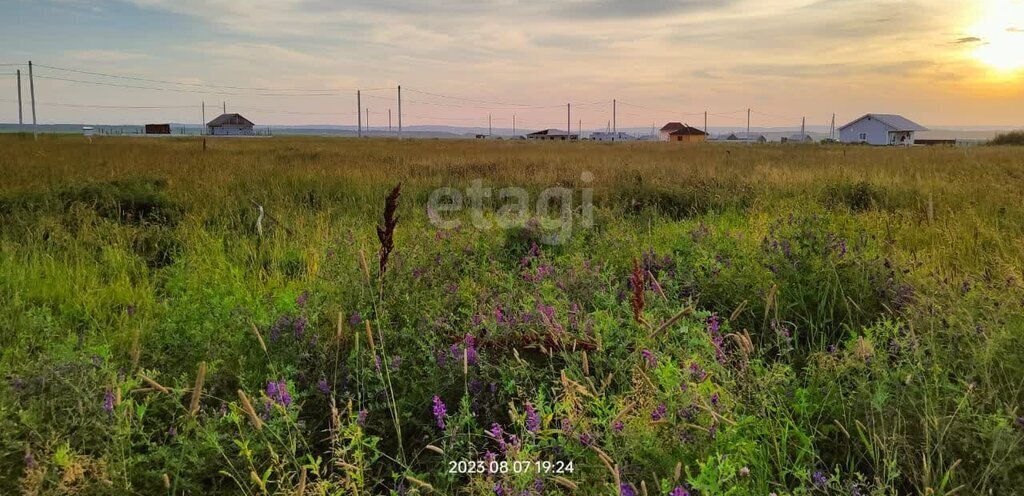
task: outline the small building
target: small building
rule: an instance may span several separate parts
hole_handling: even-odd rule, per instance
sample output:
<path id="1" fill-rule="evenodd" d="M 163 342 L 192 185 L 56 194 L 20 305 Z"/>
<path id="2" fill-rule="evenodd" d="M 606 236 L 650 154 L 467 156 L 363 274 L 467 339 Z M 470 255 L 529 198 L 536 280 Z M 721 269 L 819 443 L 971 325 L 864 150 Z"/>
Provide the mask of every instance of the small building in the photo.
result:
<path id="1" fill-rule="evenodd" d="M 924 139 L 918 138 L 914 140 L 914 145 L 935 146 L 957 146 L 957 139 Z"/>
<path id="2" fill-rule="evenodd" d="M 697 142 L 704 142 L 707 138 L 707 133 L 700 129 L 684 124 L 682 127 L 668 133 L 668 141 L 692 143 Z"/>
<path id="3" fill-rule="evenodd" d="M 859 143 L 882 146 L 888 145 L 893 146 L 909 146 L 915 143 L 914 134 L 919 131 L 926 131 L 927 129 L 900 115 L 888 114 L 867 114 L 839 128 L 840 134 L 840 141 L 844 143 Z"/>
<path id="4" fill-rule="evenodd" d="M 814 143 L 814 139 L 810 136 L 804 133 L 798 133 L 790 136 L 781 138 L 781 143 Z"/>
<path id="5" fill-rule="evenodd" d="M 768 141 L 766 135 L 752 133 L 748 134 L 744 132 L 737 132 L 718 136 L 712 141 L 719 142 L 726 142 L 733 143 L 737 142 L 744 143 L 765 143 Z"/>
<path id="6" fill-rule="evenodd" d="M 235 135 L 250 136 L 255 134 L 253 129 L 255 124 L 237 113 L 227 113 L 221 115 L 207 123 L 208 134 L 213 135 Z"/>
<path id="7" fill-rule="evenodd" d="M 526 137 L 529 140 L 578 140 L 578 135 L 569 133 L 558 129 L 547 129 L 527 134 Z"/>
<path id="8" fill-rule="evenodd" d="M 624 132 L 592 132 L 589 139 L 596 141 L 633 141 L 637 140 L 637 137 Z"/>
<path id="9" fill-rule="evenodd" d="M 659 130 L 659 140 L 664 141 L 670 141 L 670 134 L 674 132 L 687 126 L 682 123 L 673 121 L 666 124 Z"/>
<path id="10" fill-rule="evenodd" d="M 156 134 L 164 135 L 171 134 L 171 128 L 170 124 L 146 124 L 144 129 L 144 133 L 148 135 L 158 135 Z"/>

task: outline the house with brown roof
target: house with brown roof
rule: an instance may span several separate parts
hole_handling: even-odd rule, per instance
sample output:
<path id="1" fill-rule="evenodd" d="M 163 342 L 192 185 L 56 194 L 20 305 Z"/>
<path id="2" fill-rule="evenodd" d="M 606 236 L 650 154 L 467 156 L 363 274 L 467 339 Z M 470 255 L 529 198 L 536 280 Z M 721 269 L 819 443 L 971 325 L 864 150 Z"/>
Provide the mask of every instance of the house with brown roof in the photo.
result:
<path id="1" fill-rule="evenodd" d="M 225 113 L 207 123 L 208 135 L 254 135 L 254 123 L 236 113 Z"/>
<path id="2" fill-rule="evenodd" d="M 660 133 L 660 138 L 662 141 L 685 142 L 702 142 L 706 140 L 707 134 L 703 130 L 678 122 L 670 122 L 661 128 Z"/>

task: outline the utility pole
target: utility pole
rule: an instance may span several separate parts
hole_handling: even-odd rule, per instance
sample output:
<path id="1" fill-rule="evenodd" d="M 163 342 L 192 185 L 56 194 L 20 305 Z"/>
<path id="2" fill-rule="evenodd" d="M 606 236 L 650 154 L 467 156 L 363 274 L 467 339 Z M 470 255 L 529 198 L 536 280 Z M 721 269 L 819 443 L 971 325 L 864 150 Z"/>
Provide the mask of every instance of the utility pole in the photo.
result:
<path id="1" fill-rule="evenodd" d="M 492 134 L 492 118 L 490 113 L 488 116 L 488 136 L 491 136 Z"/>
<path id="2" fill-rule="evenodd" d="M 392 132 L 392 113 L 390 107 L 388 110 L 388 134 L 390 135 Z"/>
<path id="3" fill-rule="evenodd" d="M 747 123 L 746 138 L 749 142 L 750 138 L 750 127 L 751 113 L 751 109 L 748 108 L 747 117 Z"/>
<path id="4" fill-rule="evenodd" d="M 225 101 L 223 102 L 222 103 L 223 107 L 222 108 L 222 114 L 226 114 L 226 101 Z"/>
<path id="5" fill-rule="evenodd" d="M 566 131 L 568 140 L 570 138 L 571 130 L 571 103 L 567 103 L 567 127 Z"/>
<path id="6" fill-rule="evenodd" d="M 708 134 L 708 113 L 706 110 L 704 113 L 704 131 L 706 137 Z"/>
<path id="7" fill-rule="evenodd" d="M 204 136 L 206 128 L 205 109 L 205 101 L 202 101 L 202 126 L 200 130 L 200 134 Z"/>
<path id="8" fill-rule="evenodd" d="M 804 141 L 806 136 L 805 132 L 806 126 L 806 118 L 802 116 L 801 133 L 801 141 Z"/>
<path id="9" fill-rule="evenodd" d="M 19 133 L 23 132 L 23 109 L 22 102 L 21 79 L 21 72 L 19 68 L 16 72 L 17 78 L 17 87 L 18 103 L 19 125 Z"/>
<path id="10" fill-rule="evenodd" d="M 357 118 L 358 122 L 357 126 L 357 136 L 361 138 L 362 136 L 362 119 L 361 94 L 360 90 L 357 90 Z"/>
<path id="11" fill-rule="evenodd" d="M 30 96 L 31 102 L 31 106 L 33 122 L 33 136 L 36 141 L 38 139 L 37 126 L 36 109 L 35 102 L 34 89 L 33 66 L 31 60 L 28 64 L 29 70 Z"/>
<path id="12" fill-rule="evenodd" d="M 366 125 L 367 135 L 369 136 L 371 130 L 369 120 L 369 112 L 368 108 L 365 109 L 366 117 L 365 123 Z"/>
<path id="13" fill-rule="evenodd" d="M 579 120 L 578 127 L 578 140 L 581 140 L 582 138 L 582 120 Z"/>
<path id="14" fill-rule="evenodd" d="M 398 85 L 397 89 L 398 103 L 398 136 L 401 141 L 402 138 L 402 117 L 401 94 L 401 85 Z"/>
<path id="15" fill-rule="evenodd" d="M 512 119 L 513 138 L 515 138 L 516 134 L 516 116 L 517 115 L 513 114 Z"/>
<path id="16" fill-rule="evenodd" d="M 833 112 L 832 117 L 830 129 L 830 139 L 833 140 L 835 139 L 835 115 Z"/>
<path id="17" fill-rule="evenodd" d="M 612 123 L 613 141 L 617 136 L 617 100 L 613 98 L 613 116 Z"/>

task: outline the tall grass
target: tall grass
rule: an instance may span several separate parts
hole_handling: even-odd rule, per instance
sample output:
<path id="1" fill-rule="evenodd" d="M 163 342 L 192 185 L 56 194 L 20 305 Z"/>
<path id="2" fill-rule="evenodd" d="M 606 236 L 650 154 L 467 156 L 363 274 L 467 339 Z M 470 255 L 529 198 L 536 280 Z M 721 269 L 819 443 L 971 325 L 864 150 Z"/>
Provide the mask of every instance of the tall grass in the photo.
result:
<path id="1" fill-rule="evenodd" d="M 552 143 L 288 138 L 200 141 L 44 136 L 39 142 L 0 136 L 0 374 L 0 493 L 71 494 L 175 493 L 438 494 L 628 494 L 630 490 L 652 494 L 1011 494 L 1024 483 L 1024 327 L 1022 281 L 1024 157 L 1016 148 L 680 147 L 662 143 Z M 427 221 L 426 200 L 436 187 L 468 188 L 474 179 L 498 188 L 594 187 L 594 229 L 576 229 L 566 245 L 543 246 L 531 229 L 438 231 Z M 449 473 L 449 461 L 575 462 L 572 473 Z M 384 200 L 400 180 L 402 197 L 388 222 Z M 277 220 L 257 231 L 255 201 Z M 373 258 L 387 237 L 387 262 Z"/>

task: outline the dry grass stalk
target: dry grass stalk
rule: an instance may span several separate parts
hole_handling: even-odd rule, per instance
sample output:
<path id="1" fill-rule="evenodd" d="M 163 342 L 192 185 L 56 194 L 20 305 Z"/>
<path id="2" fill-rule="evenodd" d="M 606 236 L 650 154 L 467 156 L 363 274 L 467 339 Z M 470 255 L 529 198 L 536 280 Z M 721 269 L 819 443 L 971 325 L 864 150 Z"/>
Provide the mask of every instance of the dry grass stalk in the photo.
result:
<path id="1" fill-rule="evenodd" d="M 380 243 L 379 262 L 379 275 L 382 277 L 384 275 L 390 255 L 394 247 L 394 233 L 398 222 L 397 211 L 398 203 L 401 193 L 401 182 L 391 190 L 386 199 L 383 219 L 384 223 L 383 225 L 378 224 L 376 228 L 378 239 Z"/>
<path id="2" fill-rule="evenodd" d="M 572 481 L 562 476 L 556 476 L 552 479 L 555 483 L 563 487 L 574 491 L 578 489 L 578 485 Z"/>
<path id="3" fill-rule="evenodd" d="M 344 325 L 344 319 L 343 312 L 339 310 L 338 315 L 336 335 L 336 340 L 339 344 L 342 340 Z"/>
<path id="4" fill-rule="evenodd" d="M 298 496 L 304 496 L 307 480 L 307 468 L 303 467 L 300 474 L 300 478 L 297 493 Z"/>
<path id="5" fill-rule="evenodd" d="M 621 486 L 620 468 L 618 464 L 613 467 L 613 475 L 615 487 L 617 491 Z"/>
<path id="6" fill-rule="evenodd" d="M 744 300 L 732 313 L 729 318 L 729 322 L 735 321 L 742 313 L 746 308 L 748 304 L 748 300 Z"/>
<path id="7" fill-rule="evenodd" d="M 162 472 L 161 477 L 164 487 L 166 490 L 170 490 L 171 486 L 170 478 L 169 477 L 167 473 L 163 473 Z"/>
<path id="8" fill-rule="evenodd" d="M 169 394 L 171 390 L 161 385 L 154 380 L 145 375 L 140 373 L 139 376 L 143 381 L 151 386 L 155 390 L 160 392 L 164 394 Z"/>
<path id="9" fill-rule="evenodd" d="M 648 490 L 647 492 L 646 482 L 643 480 L 641 480 L 641 485 L 640 483 L 641 488 L 641 492 L 643 496 L 648 496 Z"/>
<path id="10" fill-rule="evenodd" d="M 122 392 L 119 386 L 116 386 L 112 389 L 114 389 L 114 395 L 115 393 L 114 402 L 115 406 L 120 406 L 120 405 L 122 401 Z"/>
<path id="11" fill-rule="evenodd" d="M 257 430 L 262 429 L 263 423 L 257 414 L 245 392 L 240 389 L 236 391 L 243 410 L 250 421 Z"/>
<path id="12" fill-rule="evenodd" d="M 414 477 L 408 475 L 404 478 L 418 487 L 430 492 L 434 492 L 434 487 L 430 484 L 424 481 L 422 481 Z"/>
<path id="13" fill-rule="evenodd" d="M 205 377 L 207 370 L 207 363 L 203 361 L 200 362 L 195 384 L 192 395 L 189 411 L 192 416 L 194 416 L 199 412 L 200 402 L 204 385 Z"/>
<path id="14" fill-rule="evenodd" d="M 445 452 L 441 448 L 431 444 L 425 445 L 425 449 L 432 451 L 438 454 L 443 456 Z"/>
<path id="15" fill-rule="evenodd" d="M 680 319 L 694 311 L 694 307 L 692 305 L 685 308 L 663 323 L 647 337 L 652 338 L 660 334 L 679 321 Z"/>
<path id="16" fill-rule="evenodd" d="M 365 325 L 365 329 L 368 342 L 369 345 L 373 354 L 376 355 L 376 349 L 375 342 L 369 320 L 364 321 Z"/>
<path id="17" fill-rule="evenodd" d="M 364 274 L 367 283 L 369 283 L 372 279 L 368 266 L 366 259 L 365 253 L 363 249 L 359 249 L 359 262 Z"/>
<path id="18" fill-rule="evenodd" d="M 585 349 L 582 353 L 582 365 L 584 374 L 588 376 L 590 375 L 589 362 L 588 355 Z"/>
<path id="19" fill-rule="evenodd" d="M 646 271 L 647 275 L 650 279 L 656 293 L 660 295 L 663 299 L 663 301 L 669 301 L 663 290 L 660 284 L 650 270 Z"/>
<path id="20" fill-rule="evenodd" d="M 464 377 L 468 377 L 468 371 L 469 367 L 468 360 L 468 348 L 463 349 L 463 367 Z"/>
<path id="21" fill-rule="evenodd" d="M 674 470 L 674 481 L 678 481 L 680 479 L 682 472 L 682 464 L 681 462 L 677 462 L 677 463 Z"/>
<path id="22" fill-rule="evenodd" d="M 745 329 L 740 333 L 729 334 L 735 342 L 736 341 L 738 347 L 745 356 L 751 355 L 754 351 L 754 347 L 748 331 Z"/>
<path id="23" fill-rule="evenodd" d="M 261 333 L 255 323 L 251 323 L 251 327 L 253 332 L 256 337 L 261 348 L 266 354 L 267 351 L 267 347 L 262 337 Z"/>
<path id="24" fill-rule="evenodd" d="M 630 298 L 631 306 L 633 311 L 634 319 L 638 324 L 647 325 L 643 317 L 643 313 L 645 306 L 645 280 L 644 273 L 638 260 L 634 257 L 633 260 L 633 270 L 630 279 L 632 287 L 632 293 Z"/>

